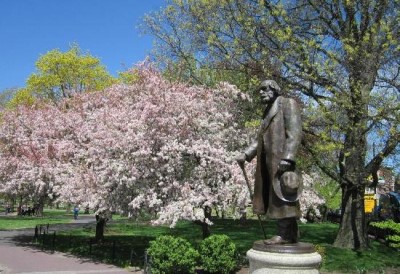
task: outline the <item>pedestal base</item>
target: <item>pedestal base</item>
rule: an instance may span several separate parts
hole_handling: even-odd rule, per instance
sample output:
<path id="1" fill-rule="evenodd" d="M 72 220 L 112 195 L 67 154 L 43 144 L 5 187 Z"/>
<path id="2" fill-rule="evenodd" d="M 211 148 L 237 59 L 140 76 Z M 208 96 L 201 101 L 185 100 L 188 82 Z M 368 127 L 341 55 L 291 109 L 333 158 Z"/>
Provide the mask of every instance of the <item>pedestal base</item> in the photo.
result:
<path id="1" fill-rule="evenodd" d="M 314 251 L 312 245 L 304 243 L 300 243 L 291 245 L 283 245 L 265 246 L 258 241 L 254 245 L 247 253 L 250 265 L 249 272 L 251 274 L 284 274 L 318 274 L 322 258 L 318 253 Z"/>

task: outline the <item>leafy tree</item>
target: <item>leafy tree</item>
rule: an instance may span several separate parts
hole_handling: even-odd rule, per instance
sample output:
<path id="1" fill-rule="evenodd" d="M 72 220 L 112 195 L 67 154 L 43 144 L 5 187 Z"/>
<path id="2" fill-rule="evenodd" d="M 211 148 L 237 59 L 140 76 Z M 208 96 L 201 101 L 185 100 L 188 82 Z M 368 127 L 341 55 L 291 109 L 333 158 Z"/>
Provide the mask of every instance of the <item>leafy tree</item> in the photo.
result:
<path id="1" fill-rule="evenodd" d="M 303 144 L 309 155 L 324 172 L 338 183 L 342 191 L 342 218 L 339 232 L 335 241 L 335 246 L 349 248 L 362 249 L 367 247 L 363 196 L 367 175 L 375 173 L 386 157 L 398 153 L 399 133 L 400 41 L 398 25 L 400 4 L 398 0 L 359 0 L 349 1 L 329 0 L 258 1 L 252 0 L 237 1 L 233 0 L 218 1 L 208 0 L 171 0 L 166 8 L 145 17 L 145 30 L 157 38 L 158 46 L 155 56 L 159 58 L 162 67 L 179 61 L 180 66 L 190 72 L 195 68 L 205 68 L 217 70 L 234 71 L 261 79 L 271 77 L 277 80 L 279 84 L 303 102 L 305 111 Z M 371 139 L 378 141 L 376 155 L 368 154 Z M 204 77 L 196 77 L 198 81 L 204 82 Z"/>
<path id="2" fill-rule="evenodd" d="M 317 183 L 315 187 L 318 193 L 323 197 L 325 201 L 325 205 L 327 209 L 334 210 L 339 209 L 341 205 L 341 194 L 338 190 L 337 184 L 335 181 L 327 179 L 327 180 L 322 179 Z"/>
<path id="3" fill-rule="evenodd" d="M 137 83 L 140 80 L 137 71 L 137 69 L 131 69 L 121 72 L 119 72 L 118 81 L 125 84 L 130 85 Z"/>
<path id="4" fill-rule="evenodd" d="M 37 72 L 30 75 L 27 81 L 27 89 L 31 91 L 37 97 L 54 101 L 58 100 L 61 98 L 70 97 L 74 94 L 84 92 L 101 90 L 117 81 L 106 71 L 105 67 L 101 64 L 99 59 L 88 54 L 82 53 L 78 46 L 74 45 L 66 52 L 62 52 L 58 49 L 52 50 L 41 56 L 36 63 Z"/>
<path id="5" fill-rule="evenodd" d="M 32 106 L 36 101 L 36 99 L 30 90 L 25 88 L 24 88 L 17 90 L 14 94 L 6 104 L 6 107 L 10 108 L 14 108 L 21 105 L 30 106 Z"/>

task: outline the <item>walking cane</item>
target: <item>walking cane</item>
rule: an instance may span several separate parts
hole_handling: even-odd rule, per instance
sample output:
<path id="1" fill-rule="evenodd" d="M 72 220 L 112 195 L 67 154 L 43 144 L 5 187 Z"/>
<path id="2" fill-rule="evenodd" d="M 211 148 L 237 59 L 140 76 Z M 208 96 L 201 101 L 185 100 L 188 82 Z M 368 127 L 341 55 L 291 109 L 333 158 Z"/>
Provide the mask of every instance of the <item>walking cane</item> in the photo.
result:
<path id="1" fill-rule="evenodd" d="M 239 163 L 239 165 L 242 170 L 245 180 L 245 181 L 247 185 L 250 197 L 250 198 L 253 202 L 253 196 L 250 185 L 249 181 L 244 165 L 244 163 Z M 258 219 L 263 232 L 264 238 L 267 239 L 265 230 L 263 225 L 259 214 L 257 214 Z"/>

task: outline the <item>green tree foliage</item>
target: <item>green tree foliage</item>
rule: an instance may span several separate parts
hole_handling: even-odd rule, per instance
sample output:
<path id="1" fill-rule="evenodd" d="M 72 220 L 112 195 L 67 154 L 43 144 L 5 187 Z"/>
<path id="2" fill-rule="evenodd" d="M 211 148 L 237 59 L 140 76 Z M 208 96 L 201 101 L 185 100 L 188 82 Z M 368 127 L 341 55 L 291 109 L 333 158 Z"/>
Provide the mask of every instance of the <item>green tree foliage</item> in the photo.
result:
<path id="1" fill-rule="evenodd" d="M 107 72 L 105 67 L 101 64 L 99 59 L 88 54 L 83 54 L 77 45 L 73 45 L 68 52 L 62 52 L 58 49 L 52 50 L 41 56 L 36 63 L 37 72 L 30 75 L 27 81 L 27 88 L 34 96 L 48 100 L 55 101 L 61 98 L 69 97 L 76 93 L 95 91 L 103 89 L 113 84 L 116 80 Z"/>
<path id="2" fill-rule="evenodd" d="M 132 85 L 138 82 L 140 78 L 140 77 L 138 74 L 136 69 L 131 69 L 119 73 L 118 80 L 120 82 L 124 84 Z"/>
<path id="3" fill-rule="evenodd" d="M 179 66 L 178 74 L 206 84 L 208 76 L 217 74 L 220 79 L 231 80 L 236 84 L 244 79 L 260 80 L 272 77 L 304 105 L 304 131 L 303 146 L 307 154 L 320 169 L 340 185 L 342 192 L 342 221 L 334 246 L 349 248 L 362 249 L 367 247 L 363 198 L 367 175 L 375 174 L 385 158 L 398 153 L 400 135 L 399 131 L 400 45 L 400 0 L 394 0 L 288 0 L 284 1 L 246 0 L 241 1 L 231 0 L 216 1 L 212 0 L 170 0 L 166 8 L 145 17 L 145 30 L 156 37 L 158 43 L 155 55 L 164 69 Z M 376 146 L 375 155 L 369 153 L 372 140 Z M 207 73 L 201 74 L 201 69 L 206 69 Z"/>
<path id="4" fill-rule="evenodd" d="M 330 209 L 335 210 L 340 208 L 341 202 L 341 194 L 342 193 L 338 192 L 337 184 L 335 181 L 328 179 L 322 181 L 317 183 L 315 187 L 317 191 L 323 198 L 326 202 L 325 205 L 327 209 Z"/>
<path id="5" fill-rule="evenodd" d="M 14 108 L 20 105 L 31 106 L 36 102 L 36 100 L 34 96 L 30 90 L 26 88 L 22 88 L 22 89 L 17 90 L 9 101 L 7 102 L 5 106 L 9 108 Z"/>

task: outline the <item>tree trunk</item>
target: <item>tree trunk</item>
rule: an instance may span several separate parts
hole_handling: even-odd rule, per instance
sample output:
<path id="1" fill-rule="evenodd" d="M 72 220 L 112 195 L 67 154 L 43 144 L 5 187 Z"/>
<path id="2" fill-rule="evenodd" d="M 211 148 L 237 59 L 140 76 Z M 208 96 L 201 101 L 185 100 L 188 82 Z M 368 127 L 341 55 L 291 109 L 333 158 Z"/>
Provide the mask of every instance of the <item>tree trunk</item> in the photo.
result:
<path id="1" fill-rule="evenodd" d="M 18 200 L 14 197 L 12 198 L 11 199 L 11 210 L 13 213 L 16 209 L 15 208 L 17 201 Z"/>
<path id="2" fill-rule="evenodd" d="M 211 232 L 210 230 L 210 226 L 205 222 L 201 222 L 202 234 L 203 239 L 205 239 L 210 236 Z"/>
<path id="3" fill-rule="evenodd" d="M 240 211 L 240 222 L 243 226 L 246 223 L 247 219 L 247 208 L 245 207 L 243 208 L 241 208 Z"/>
<path id="4" fill-rule="evenodd" d="M 43 203 L 39 202 L 40 203 L 36 203 L 34 206 L 35 211 L 35 215 L 38 217 L 43 217 L 44 205 Z"/>
<path id="5" fill-rule="evenodd" d="M 39 209 L 39 213 L 40 215 L 38 216 L 43 216 L 44 209 L 44 205 L 45 204 L 41 203 Z"/>
<path id="6" fill-rule="evenodd" d="M 45 197 L 41 196 L 43 197 L 40 197 L 36 204 L 34 205 L 35 209 L 35 212 L 36 216 L 43 217 L 44 207 L 45 201 Z"/>
<path id="7" fill-rule="evenodd" d="M 20 196 L 19 204 L 17 210 L 17 214 L 20 215 L 21 215 L 22 211 L 23 198 L 24 197 Z"/>
<path id="8" fill-rule="evenodd" d="M 204 239 L 210 236 L 211 232 L 210 230 L 210 226 L 208 224 L 205 220 L 205 219 L 209 219 L 210 221 L 211 215 L 211 211 L 212 211 L 211 207 L 206 206 L 204 209 L 204 215 L 205 217 L 203 221 L 197 220 L 198 221 L 194 221 L 194 223 L 200 225 L 201 229 L 202 229 L 202 233 L 203 239 Z"/>
<path id="9" fill-rule="evenodd" d="M 325 205 L 321 205 L 319 209 L 321 214 L 321 220 L 322 222 L 326 222 L 327 220 L 328 211 L 328 207 L 324 204 Z"/>
<path id="10" fill-rule="evenodd" d="M 103 216 L 99 215 L 96 215 L 96 219 L 97 223 L 96 222 L 95 240 L 98 241 L 102 241 L 104 238 L 104 232 L 106 223 L 108 219 Z"/>
<path id="11" fill-rule="evenodd" d="M 345 187 L 342 191 L 342 213 L 340 226 L 339 231 L 335 240 L 334 245 L 336 247 L 352 249 L 364 249 L 368 247 L 368 244 L 365 224 L 364 201 L 364 189 L 358 189 L 354 186 L 352 187 Z"/>
<path id="12" fill-rule="evenodd" d="M 366 125 L 363 115 L 366 108 L 358 102 L 361 100 L 356 96 L 352 106 L 358 103 L 360 104 L 359 111 L 353 112 L 349 116 L 351 123 L 344 142 L 344 149 L 339 162 L 342 193 L 341 218 L 339 231 L 335 240 L 334 245 L 336 247 L 360 250 L 367 249 L 368 244 L 366 229 L 364 205 L 364 196 L 366 181 L 365 170 L 366 138 L 364 132 Z"/>

